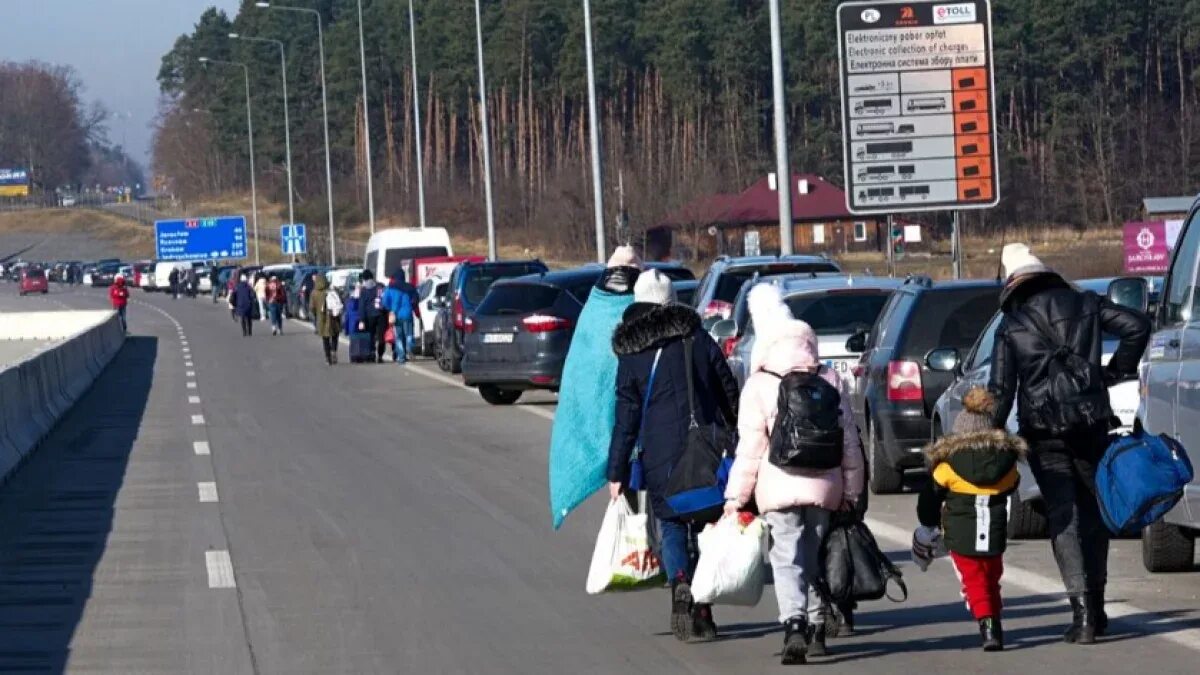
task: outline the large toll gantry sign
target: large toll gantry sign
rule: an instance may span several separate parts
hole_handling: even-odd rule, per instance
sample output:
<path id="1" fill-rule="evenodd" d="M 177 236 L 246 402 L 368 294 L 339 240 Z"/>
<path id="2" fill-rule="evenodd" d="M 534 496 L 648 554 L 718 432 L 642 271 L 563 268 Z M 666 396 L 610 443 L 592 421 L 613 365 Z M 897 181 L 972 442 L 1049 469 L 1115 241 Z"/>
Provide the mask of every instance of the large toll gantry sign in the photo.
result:
<path id="1" fill-rule="evenodd" d="M 851 212 L 860 214 L 983 208 L 994 206 L 999 200 L 990 11 L 989 0 L 964 2 L 847 2 L 838 7 L 839 54 L 841 71 L 843 136 L 847 206 Z"/>

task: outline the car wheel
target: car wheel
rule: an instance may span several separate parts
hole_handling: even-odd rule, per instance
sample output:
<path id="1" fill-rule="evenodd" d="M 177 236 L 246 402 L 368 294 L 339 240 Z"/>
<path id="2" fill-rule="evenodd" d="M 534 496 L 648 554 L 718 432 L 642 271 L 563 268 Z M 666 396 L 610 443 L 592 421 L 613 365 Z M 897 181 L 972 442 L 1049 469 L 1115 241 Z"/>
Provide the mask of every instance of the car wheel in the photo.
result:
<path id="1" fill-rule="evenodd" d="M 1020 539 L 1036 539 L 1045 538 L 1048 534 L 1048 522 L 1044 510 L 1044 502 L 1037 500 L 1023 501 L 1015 494 L 1009 497 L 1008 514 L 1008 537 L 1015 540 Z"/>
<path id="2" fill-rule="evenodd" d="M 1144 566 L 1147 571 L 1156 573 L 1163 572 L 1183 572 L 1191 570 L 1193 565 L 1195 544 L 1193 535 L 1178 526 L 1159 521 L 1143 529 L 1142 536 L 1142 553 Z"/>
<path id="3" fill-rule="evenodd" d="M 453 374 L 460 374 L 462 370 L 462 355 L 456 347 L 451 347 L 449 351 L 448 362 L 449 368 L 449 372 Z"/>
<path id="4" fill-rule="evenodd" d="M 867 444 L 869 485 L 872 492 L 876 494 L 892 494 L 900 492 L 903 487 L 903 470 L 893 467 L 885 452 L 877 434 L 875 424 L 868 424 Z"/>
<path id="5" fill-rule="evenodd" d="M 523 392 L 516 390 L 504 390 L 499 388 L 494 385 L 480 385 L 479 390 L 481 397 L 487 402 L 492 405 L 512 405 L 520 398 Z"/>
<path id="6" fill-rule="evenodd" d="M 450 372 L 450 364 L 449 364 L 447 351 L 439 338 L 438 344 L 439 346 L 437 352 L 436 359 L 439 369 L 444 372 Z"/>

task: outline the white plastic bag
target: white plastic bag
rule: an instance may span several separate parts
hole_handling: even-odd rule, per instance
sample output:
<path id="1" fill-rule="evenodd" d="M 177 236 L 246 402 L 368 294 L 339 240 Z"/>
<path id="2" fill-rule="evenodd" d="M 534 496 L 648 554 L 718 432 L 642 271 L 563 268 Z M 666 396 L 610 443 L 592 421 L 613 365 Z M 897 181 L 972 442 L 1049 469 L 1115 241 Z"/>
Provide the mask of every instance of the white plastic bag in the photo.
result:
<path id="1" fill-rule="evenodd" d="M 738 518 L 725 517 L 699 534 L 700 555 L 691 588 L 696 603 L 748 606 L 757 605 L 762 596 L 765 580 L 765 566 L 763 557 L 767 528 L 761 519 L 755 518 L 744 526 Z"/>
<path id="2" fill-rule="evenodd" d="M 609 503 L 597 539 L 586 584 L 586 593 L 597 594 L 607 591 L 622 591 L 663 586 L 663 574 L 660 563 L 650 544 L 648 516 L 643 508 L 642 513 L 634 514 L 623 496 Z"/>

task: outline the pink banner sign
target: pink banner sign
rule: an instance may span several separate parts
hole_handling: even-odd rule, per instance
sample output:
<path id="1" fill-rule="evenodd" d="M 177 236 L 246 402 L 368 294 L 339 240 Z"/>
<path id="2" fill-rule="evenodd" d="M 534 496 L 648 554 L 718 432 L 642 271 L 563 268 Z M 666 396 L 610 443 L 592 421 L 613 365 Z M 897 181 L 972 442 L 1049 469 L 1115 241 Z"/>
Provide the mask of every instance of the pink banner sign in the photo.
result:
<path id="1" fill-rule="evenodd" d="M 1125 222 L 1123 234 L 1124 268 L 1125 274 L 1156 274 L 1165 273 L 1170 263 L 1170 246 L 1167 236 L 1165 221 L 1150 221 L 1148 222 Z"/>

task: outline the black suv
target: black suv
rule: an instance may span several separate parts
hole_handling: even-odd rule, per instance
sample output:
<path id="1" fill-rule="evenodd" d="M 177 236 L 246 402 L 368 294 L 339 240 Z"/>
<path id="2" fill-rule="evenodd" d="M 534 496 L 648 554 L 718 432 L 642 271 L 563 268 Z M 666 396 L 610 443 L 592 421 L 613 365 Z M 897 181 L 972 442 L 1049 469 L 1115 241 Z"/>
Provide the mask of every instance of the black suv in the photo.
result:
<path id="1" fill-rule="evenodd" d="M 963 353 L 972 346 L 998 308 L 1001 283 L 997 281 L 956 281 L 935 283 L 927 277 L 912 277 L 895 290 L 871 331 L 856 334 L 847 341 L 847 350 L 863 353 L 859 364 L 854 370 L 856 381 L 853 408 L 864 439 L 870 488 L 876 494 L 899 492 L 903 488 L 904 469 L 923 466 L 922 450 L 931 439 L 931 416 L 936 401 L 953 380 L 953 374 L 931 370 L 925 362 L 926 354 L 939 347 L 956 347 Z"/>
<path id="2" fill-rule="evenodd" d="M 463 350 L 463 340 L 467 320 L 482 301 L 494 282 L 500 279 L 545 273 L 549 268 L 539 260 L 515 261 L 464 262 L 455 267 L 450 277 L 448 293 L 444 301 L 439 303 L 437 315 L 434 322 L 436 360 L 443 372 L 460 373 Z"/>

